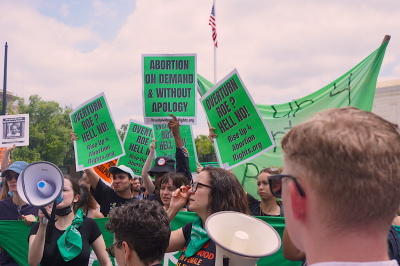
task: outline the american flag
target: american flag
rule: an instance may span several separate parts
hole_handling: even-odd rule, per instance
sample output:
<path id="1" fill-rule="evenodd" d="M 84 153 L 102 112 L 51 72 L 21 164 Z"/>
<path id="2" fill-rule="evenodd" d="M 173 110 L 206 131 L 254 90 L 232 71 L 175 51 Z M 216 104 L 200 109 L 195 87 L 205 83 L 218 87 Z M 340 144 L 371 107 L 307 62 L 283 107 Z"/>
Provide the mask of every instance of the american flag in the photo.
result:
<path id="1" fill-rule="evenodd" d="M 209 25 L 211 26 L 212 30 L 212 38 L 214 42 L 215 47 L 218 47 L 217 35 L 216 28 L 216 19 L 214 5 L 215 7 L 215 0 L 212 7 L 210 18 L 209 21 Z"/>

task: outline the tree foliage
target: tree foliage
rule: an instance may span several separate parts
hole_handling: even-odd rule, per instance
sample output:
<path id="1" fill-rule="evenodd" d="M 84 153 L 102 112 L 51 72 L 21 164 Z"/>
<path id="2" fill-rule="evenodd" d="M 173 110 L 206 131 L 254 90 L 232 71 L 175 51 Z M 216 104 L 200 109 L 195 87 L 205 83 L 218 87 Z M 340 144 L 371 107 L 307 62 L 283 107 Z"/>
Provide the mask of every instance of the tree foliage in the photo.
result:
<path id="1" fill-rule="evenodd" d="M 198 155 L 200 155 L 209 154 L 214 152 L 214 148 L 213 144 L 208 138 L 206 135 L 197 135 L 195 139 L 195 144 Z"/>
<path id="2" fill-rule="evenodd" d="M 13 161 L 22 160 L 27 162 L 44 161 L 48 161 L 58 165 L 66 165 L 75 163 L 74 151 L 72 142 L 70 141 L 71 123 L 69 118 L 69 114 L 73 109 L 67 106 L 63 108 L 56 102 L 52 101 L 44 101 L 37 95 L 31 95 L 27 104 L 23 98 L 17 98 L 10 114 L 29 114 L 29 146 L 17 147 L 13 152 Z"/>

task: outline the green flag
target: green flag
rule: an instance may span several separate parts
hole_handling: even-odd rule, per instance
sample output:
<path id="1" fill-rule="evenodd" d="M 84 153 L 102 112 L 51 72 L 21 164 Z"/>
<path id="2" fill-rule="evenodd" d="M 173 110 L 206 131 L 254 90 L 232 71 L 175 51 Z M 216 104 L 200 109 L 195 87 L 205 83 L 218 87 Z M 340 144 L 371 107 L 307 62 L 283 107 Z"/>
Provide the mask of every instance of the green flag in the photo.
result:
<path id="1" fill-rule="evenodd" d="M 109 109 L 104 93 L 102 93 L 89 100 L 79 106 L 70 113 L 70 117 L 74 133 L 78 136 L 78 140 L 74 142 L 76 165 L 77 171 L 89 168 L 107 162 L 124 155 L 124 151 L 116 128 Z"/>
<path id="2" fill-rule="evenodd" d="M 141 176 L 142 169 L 147 158 L 148 157 L 150 144 L 152 141 L 153 136 L 153 132 L 152 128 L 146 126 L 139 122 L 134 120 L 130 120 L 128 129 L 125 135 L 125 138 L 123 143 L 126 154 L 118 159 L 118 165 L 125 165 L 131 168 L 135 175 Z"/>
<path id="3" fill-rule="evenodd" d="M 317 91 L 301 98 L 287 103 L 272 105 L 256 104 L 270 130 L 277 146 L 256 158 L 234 168 L 234 172 L 249 193 L 256 195 L 256 178 L 261 169 L 271 166 L 282 166 L 282 152 L 280 142 L 282 136 L 294 126 L 304 121 L 319 111 L 330 108 L 335 108 L 347 106 L 353 106 L 371 112 L 375 93 L 377 79 L 387 46 L 389 42 L 385 42 L 379 48 L 350 70 L 334 81 Z M 198 74 L 198 91 L 201 93 L 210 89 L 212 84 Z"/>

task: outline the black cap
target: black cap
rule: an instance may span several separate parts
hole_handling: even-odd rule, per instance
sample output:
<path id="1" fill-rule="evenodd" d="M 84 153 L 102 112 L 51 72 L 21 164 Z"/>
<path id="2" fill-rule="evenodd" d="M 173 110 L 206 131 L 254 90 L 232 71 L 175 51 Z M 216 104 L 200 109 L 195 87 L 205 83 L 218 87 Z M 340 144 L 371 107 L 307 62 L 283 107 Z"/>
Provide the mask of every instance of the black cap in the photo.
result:
<path id="1" fill-rule="evenodd" d="M 155 163 L 153 167 L 148 172 L 151 177 L 152 175 L 153 177 L 154 173 L 171 172 L 175 172 L 175 160 L 169 157 L 161 156 L 163 157 L 158 157 L 155 159 Z"/>

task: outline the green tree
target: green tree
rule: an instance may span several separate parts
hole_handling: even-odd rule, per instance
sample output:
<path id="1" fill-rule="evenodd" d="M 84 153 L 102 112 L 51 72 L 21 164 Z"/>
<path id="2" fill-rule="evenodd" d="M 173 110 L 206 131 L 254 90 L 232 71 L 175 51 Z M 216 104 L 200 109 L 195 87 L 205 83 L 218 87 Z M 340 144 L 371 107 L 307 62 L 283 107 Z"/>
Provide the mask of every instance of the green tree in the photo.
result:
<path id="1" fill-rule="evenodd" d="M 19 147 L 13 151 L 13 161 L 20 160 L 29 162 L 42 161 L 48 161 L 58 165 L 67 165 L 75 163 L 73 144 L 70 140 L 71 124 L 69 117 L 72 108 L 67 106 L 63 108 L 56 102 L 52 101 L 44 101 L 37 95 L 30 96 L 27 105 L 22 97 L 17 99 L 15 108 L 11 108 L 18 114 L 29 114 L 29 146 Z"/>
<path id="2" fill-rule="evenodd" d="M 208 138 L 208 136 L 204 135 L 197 135 L 195 139 L 195 144 L 197 152 L 198 157 L 201 162 L 203 160 L 200 158 L 204 158 L 206 154 L 207 155 L 214 155 L 215 153 L 213 144 Z"/>

